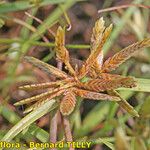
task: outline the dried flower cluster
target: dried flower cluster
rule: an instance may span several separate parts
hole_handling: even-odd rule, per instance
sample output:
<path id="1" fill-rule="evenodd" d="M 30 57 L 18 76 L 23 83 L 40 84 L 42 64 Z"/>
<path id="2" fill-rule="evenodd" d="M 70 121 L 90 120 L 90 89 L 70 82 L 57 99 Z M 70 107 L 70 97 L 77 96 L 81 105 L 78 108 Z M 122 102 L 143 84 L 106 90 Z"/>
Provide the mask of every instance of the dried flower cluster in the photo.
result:
<path id="1" fill-rule="evenodd" d="M 53 74 L 57 78 L 56 82 L 51 82 L 36 84 L 26 85 L 19 88 L 25 90 L 29 91 L 36 90 L 47 89 L 47 91 L 38 95 L 19 101 L 15 105 L 29 104 L 34 102 L 35 103 L 25 110 L 25 113 L 29 112 L 37 108 L 43 103 L 52 99 L 58 97 L 58 101 L 60 105 L 60 110 L 63 115 L 68 115 L 72 113 L 75 107 L 76 103 L 76 96 L 79 96 L 83 98 L 97 100 L 104 100 L 115 101 L 123 108 L 128 112 L 134 116 L 138 116 L 138 114 L 130 104 L 126 100 L 122 99 L 120 95 L 114 90 L 121 87 L 131 88 L 136 86 L 136 80 L 132 77 L 126 77 L 119 75 L 108 73 L 114 70 L 121 64 L 125 61 L 132 56 L 133 53 L 141 48 L 144 48 L 150 46 L 150 39 L 145 39 L 142 41 L 133 44 L 127 47 L 108 59 L 103 63 L 103 52 L 102 50 L 103 46 L 110 34 L 112 29 L 112 25 L 105 27 L 103 18 L 100 18 L 95 24 L 91 38 L 91 49 L 90 47 L 91 52 L 89 56 L 85 62 L 79 61 L 75 59 L 70 58 L 68 50 L 65 47 L 65 35 L 64 30 L 60 27 L 58 28 L 55 40 L 55 45 L 56 55 L 58 59 L 64 63 L 69 73 L 67 73 L 58 69 L 35 58 L 26 56 L 24 59 L 28 62 L 44 71 L 49 74 Z"/>

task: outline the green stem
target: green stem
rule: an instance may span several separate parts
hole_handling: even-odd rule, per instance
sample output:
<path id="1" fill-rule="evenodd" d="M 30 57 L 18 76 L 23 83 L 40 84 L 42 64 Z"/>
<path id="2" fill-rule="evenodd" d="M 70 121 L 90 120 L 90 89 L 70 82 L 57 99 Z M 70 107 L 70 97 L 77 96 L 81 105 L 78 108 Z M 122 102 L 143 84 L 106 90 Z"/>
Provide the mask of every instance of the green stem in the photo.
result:
<path id="1" fill-rule="evenodd" d="M 20 44 L 25 43 L 25 41 L 20 39 L 14 39 L 0 38 L 0 43 L 2 44 L 6 44 L 19 43 Z M 36 46 L 52 47 L 56 46 L 55 45 L 54 43 L 50 42 L 48 43 L 36 41 L 29 41 L 29 44 Z M 67 48 L 76 49 L 89 49 L 90 47 L 90 45 L 80 44 L 67 44 L 66 46 Z"/>

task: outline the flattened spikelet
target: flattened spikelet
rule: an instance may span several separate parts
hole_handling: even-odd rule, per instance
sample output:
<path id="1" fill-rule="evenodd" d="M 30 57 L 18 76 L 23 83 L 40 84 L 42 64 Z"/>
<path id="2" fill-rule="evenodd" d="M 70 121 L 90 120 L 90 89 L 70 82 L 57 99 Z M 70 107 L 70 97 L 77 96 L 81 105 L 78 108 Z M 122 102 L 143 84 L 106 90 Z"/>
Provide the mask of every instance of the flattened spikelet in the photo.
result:
<path id="1" fill-rule="evenodd" d="M 70 74 L 68 74 L 58 69 L 35 58 L 31 57 L 25 57 L 25 60 L 35 66 L 42 70 L 59 78 L 56 82 L 52 82 L 28 85 L 20 87 L 20 89 L 27 90 L 34 90 L 47 89 L 48 91 L 38 95 L 22 100 L 19 102 L 15 103 L 15 105 L 30 104 L 35 103 L 29 107 L 25 111 L 25 113 L 29 112 L 39 107 L 44 103 L 59 96 L 62 97 L 60 103 L 60 112 L 64 115 L 70 115 L 73 111 L 75 107 L 76 103 L 76 96 L 78 96 L 89 99 L 94 100 L 103 100 L 116 101 L 121 107 L 134 116 L 139 116 L 135 109 L 123 99 L 122 100 L 121 96 L 114 90 L 121 87 L 130 88 L 137 86 L 134 78 L 130 77 L 124 77 L 119 75 L 106 73 L 115 69 L 122 63 L 133 55 L 134 52 L 141 48 L 144 48 L 150 46 L 150 39 L 146 39 L 140 42 L 135 43 L 129 46 L 108 59 L 107 59 L 103 65 L 103 53 L 102 49 L 107 39 L 110 34 L 112 29 L 112 25 L 106 28 L 105 27 L 103 18 L 100 18 L 95 24 L 92 35 L 91 40 L 91 53 L 85 62 L 75 59 L 70 60 L 69 53 L 65 46 L 65 32 L 60 26 L 57 31 L 55 41 L 55 45 L 56 55 L 58 59 L 64 63 Z M 105 91 L 109 94 L 98 93 L 101 91 Z"/>
<path id="2" fill-rule="evenodd" d="M 26 56 L 24 57 L 25 61 L 26 61 L 30 63 L 34 66 L 42 70 L 51 75 L 52 74 L 56 76 L 57 77 L 62 79 L 63 78 L 67 78 L 68 76 L 66 73 L 60 70 L 55 67 L 52 66 L 37 59 L 33 57 Z"/>
<path id="3" fill-rule="evenodd" d="M 76 98 L 74 93 L 68 90 L 68 91 L 64 97 L 62 99 L 60 105 L 60 113 L 61 111 L 62 115 L 66 116 L 64 115 L 68 115 L 71 114 L 75 107 L 76 102 Z"/>
<path id="4" fill-rule="evenodd" d="M 127 77 L 128 78 L 115 79 L 113 80 L 109 79 L 111 80 L 97 79 L 92 79 L 86 82 L 87 83 L 82 83 L 82 87 L 89 90 L 98 92 L 103 91 L 109 90 L 116 89 L 120 87 L 127 87 L 129 88 L 134 87 L 136 86 L 135 82 L 133 78 Z"/>
<path id="5" fill-rule="evenodd" d="M 100 42 L 102 38 L 103 32 L 105 28 L 104 23 L 105 23 L 103 19 L 103 17 L 101 17 L 101 18 L 97 20 L 94 27 L 93 26 L 93 30 L 91 38 L 91 49 L 90 47 L 91 51 L 92 51 L 96 49 Z"/>
<path id="6" fill-rule="evenodd" d="M 116 69 L 118 66 L 131 57 L 134 53 L 135 52 L 138 50 L 142 48 L 145 48 L 150 46 L 150 39 L 145 39 L 141 41 L 133 44 L 125 48 L 119 52 L 117 53 L 113 56 L 107 59 L 104 63 L 102 67 L 102 72 L 109 72 Z"/>
<path id="7" fill-rule="evenodd" d="M 28 113 L 34 110 L 39 107 L 46 102 L 50 100 L 49 98 L 45 99 L 43 101 L 39 101 L 27 108 L 25 110 L 23 113 L 26 114 L 24 113 Z"/>
<path id="8" fill-rule="evenodd" d="M 99 79 L 100 78 L 107 80 L 111 80 L 122 79 L 126 78 L 127 79 L 128 78 L 130 80 L 128 81 L 133 80 L 134 82 L 134 78 L 133 77 L 126 77 L 116 74 L 102 73 L 99 75 Z M 132 79 L 131 80 L 131 78 L 132 78 Z"/>
<path id="9" fill-rule="evenodd" d="M 22 100 L 14 104 L 15 105 L 17 105 L 15 106 L 25 104 L 39 100 L 42 100 L 47 98 L 50 97 L 51 94 L 57 92 L 64 90 L 64 89 L 69 87 L 72 86 L 73 83 L 69 83 L 71 84 L 67 84 L 65 85 L 54 89 L 54 88 L 48 90 L 50 91 L 45 92 L 35 96 L 25 99 Z"/>
<path id="10" fill-rule="evenodd" d="M 34 104 L 27 108 L 24 112 L 25 113 L 27 113 L 33 110 L 34 110 L 39 107 L 46 102 L 53 99 L 54 98 L 61 95 L 64 91 L 65 90 L 61 90 L 57 92 L 50 95 L 48 98 L 42 99 L 38 101 Z"/>
<path id="11" fill-rule="evenodd" d="M 64 62 L 67 67 L 67 68 L 71 74 L 75 75 L 75 72 L 70 64 L 69 59 L 70 59 L 68 50 L 65 48 L 65 35 L 64 30 L 60 27 L 59 27 L 56 34 L 55 41 L 55 46 L 56 54 L 57 58 L 63 62 Z"/>
<path id="12" fill-rule="evenodd" d="M 35 90 L 39 90 L 49 88 L 56 87 L 64 84 L 65 83 L 70 82 L 73 80 L 70 78 L 66 78 L 68 79 L 60 80 L 59 80 L 55 82 L 49 82 L 36 84 L 32 84 L 23 86 L 20 86 L 19 89 L 28 91 L 32 90 L 30 91 Z"/>
<path id="13" fill-rule="evenodd" d="M 57 58 L 58 58 L 63 62 L 65 62 L 66 58 L 68 61 L 69 57 L 69 54 L 67 50 L 67 49 L 64 48 L 65 44 L 65 39 L 64 30 L 60 27 L 59 27 L 56 34 L 55 41 L 55 46 L 56 54 Z"/>
<path id="14" fill-rule="evenodd" d="M 79 77 L 81 78 L 85 76 L 89 71 L 93 65 L 96 61 L 99 56 L 100 55 L 101 55 L 102 48 L 108 37 L 112 29 L 112 24 L 107 28 L 106 28 L 104 32 L 101 40 L 99 44 L 95 50 L 92 50 L 90 55 L 86 61 L 83 66 L 80 70 L 79 73 Z"/>
<path id="15" fill-rule="evenodd" d="M 91 38 L 91 51 L 95 51 L 99 45 L 100 43 L 101 45 L 102 36 L 103 38 L 103 33 L 105 29 L 104 23 L 105 23 L 103 19 L 103 17 L 102 17 L 98 20 L 97 20 L 93 29 L 93 32 Z M 101 68 L 103 61 L 103 52 L 101 51 L 98 56 L 94 64 L 93 63 L 94 67 L 94 68 L 101 69 Z"/>
<path id="16" fill-rule="evenodd" d="M 57 85 L 53 83 L 55 82 L 46 82 L 46 83 L 32 84 L 30 85 L 20 86 L 19 89 L 28 91 L 39 90 L 47 88 L 50 88 L 55 86 Z"/>
<path id="17" fill-rule="evenodd" d="M 83 98 L 91 99 L 96 100 L 103 100 L 116 101 L 120 101 L 120 98 L 116 96 L 112 96 L 105 94 L 101 93 L 93 92 L 87 90 L 77 89 L 77 87 L 74 91 L 76 94 L 77 95 Z"/>

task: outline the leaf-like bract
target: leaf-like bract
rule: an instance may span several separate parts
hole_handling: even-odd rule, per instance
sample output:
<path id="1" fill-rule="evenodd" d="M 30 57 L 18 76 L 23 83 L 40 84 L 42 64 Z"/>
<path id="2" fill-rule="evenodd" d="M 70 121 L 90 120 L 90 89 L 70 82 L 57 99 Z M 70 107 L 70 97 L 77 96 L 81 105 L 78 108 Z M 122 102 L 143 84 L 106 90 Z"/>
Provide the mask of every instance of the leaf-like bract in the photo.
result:
<path id="1" fill-rule="evenodd" d="M 97 49 L 92 50 L 91 53 L 86 61 L 83 65 L 81 69 L 79 71 L 79 78 L 81 78 L 85 76 L 89 71 L 93 65 L 96 61 L 100 54 L 101 56 L 102 52 L 102 48 L 107 39 L 111 32 L 112 28 L 112 23 L 110 26 L 106 28 L 102 36 L 102 38 L 99 44 L 96 48 Z"/>
<path id="2" fill-rule="evenodd" d="M 137 42 L 125 48 L 119 52 L 117 53 L 113 56 L 108 58 L 104 63 L 102 67 L 102 72 L 109 72 L 116 69 L 118 66 L 131 57 L 134 53 L 135 52 L 140 49 L 143 48 L 149 47 L 150 45 L 150 39 L 145 39 L 139 42 Z"/>
<path id="3" fill-rule="evenodd" d="M 67 67 L 67 68 L 71 74 L 75 75 L 75 72 L 70 64 L 69 59 L 70 59 L 68 50 L 65 48 L 65 35 L 64 30 L 60 27 L 59 27 L 56 34 L 55 41 L 55 46 L 56 54 L 57 58 L 63 62 L 64 62 Z"/>
<path id="4" fill-rule="evenodd" d="M 52 89 L 48 91 L 35 96 L 25 99 L 22 100 L 14 104 L 15 105 L 17 106 L 18 105 L 26 104 L 32 102 L 43 99 L 49 98 L 52 93 L 58 92 L 67 88 L 71 87 L 74 83 L 71 83 L 64 85 L 60 87 L 53 89 Z"/>
<path id="5" fill-rule="evenodd" d="M 32 84 L 23 86 L 20 86 L 19 89 L 28 91 L 39 90 L 49 88 L 56 87 L 62 85 L 63 85 L 68 82 L 71 82 L 73 80 L 70 78 L 66 78 L 68 79 L 60 80 L 59 80 L 55 82 L 48 82 L 36 84 Z"/>
<path id="6" fill-rule="evenodd" d="M 65 94 L 65 95 L 62 99 L 60 105 L 60 113 L 61 111 L 62 115 L 66 116 L 64 115 L 68 115 L 71 114 L 75 107 L 76 102 L 76 98 L 74 93 L 72 91 L 68 90 Z"/>
<path id="7" fill-rule="evenodd" d="M 48 101 L 52 100 L 53 98 L 61 95 L 64 91 L 65 90 L 61 90 L 57 92 L 50 95 L 49 97 L 41 99 L 34 104 L 29 107 L 26 109 L 25 109 L 24 113 L 28 113 L 34 110 L 39 107 L 43 104 L 47 102 Z"/>
<path id="8" fill-rule="evenodd" d="M 86 90 L 79 89 L 75 88 L 74 91 L 76 94 L 77 95 L 83 98 L 91 99 L 96 100 L 103 100 L 116 101 L 120 101 L 120 98 L 116 96 L 111 96 L 107 94 L 99 93 Z"/>
<path id="9" fill-rule="evenodd" d="M 34 66 L 42 70 L 51 75 L 52 74 L 56 76 L 57 77 L 62 79 L 63 78 L 67 78 L 68 76 L 66 73 L 60 70 L 53 66 L 43 62 L 33 57 L 25 56 L 24 59 L 28 62 L 32 64 Z"/>
<path id="10" fill-rule="evenodd" d="M 104 23 L 105 23 L 103 19 L 103 17 L 99 19 L 96 21 L 94 28 L 93 26 L 93 30 L 91 38 L 91 52 L 96 50 L 99 45 L 100 43 L 101 45 L 102 36 L 103 38 L 103 33 L 105 29 Z M 96 59 L 95 63 L 93 64 L 95 68 L 100 69 L 102 65 L 103 61 L 103 51 L 101 51 Z"/>
<path id="11" fill-rule="evenodd" d="M 136 86 L 134 79 L 129 77 L 125 77 L 127 78 L 115 79 L 111 80 L 113 79 L 108 80 L 102 79 L 92 79 L 84 83 L 81 83 L 81 86 L 84 88 L 89 90 L 98 92 L 103 91 L 115 89 L 121 87 L 126 87 L 131 88 Z"/>

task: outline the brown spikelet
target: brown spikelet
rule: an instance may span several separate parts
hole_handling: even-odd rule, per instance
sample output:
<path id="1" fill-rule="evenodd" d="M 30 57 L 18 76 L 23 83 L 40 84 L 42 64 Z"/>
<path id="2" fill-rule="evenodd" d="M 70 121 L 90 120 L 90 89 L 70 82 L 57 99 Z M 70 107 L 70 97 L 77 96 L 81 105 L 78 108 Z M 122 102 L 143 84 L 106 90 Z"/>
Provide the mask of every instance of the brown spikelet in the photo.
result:
<path id="1" fill-rule="evenodd" d="M 42 99 L 41 99 L 34 104 L 29 107 L 26 109 L 25 109 L 24 113 L 27 113 L 33 110 L 34 110 L 39 107 L 46 102 L 53 99 L 54 98 L 61 95 L 64 91 L 65 90 L 61 90 L 59 91 L 54 93 L 49 96 Z"/>
<path id="2" fill-rule="evenodd" d="M 111 80 L 113 79 L 108 80 L 102 79 L 92 79 L 84 83 L 83 82 L 81 86 L 86 89 L 98 92 L 103 91 L 109 90 L 116 89 L 120 87 L 126 87 L 131 88 L 136 86 L 135 82 L 133 78 L 128 77 L 126 78 L 117 79 Z"/>
<path id="3" fill-rule="evenodd" d="M 43 102 L 48 102 L 46 101 L 51 100 L 47 98 L 47 99 L 42 100 L 44 101 L 39 101 L 27 108 L 25 110 L 23 113 L 26 114 L 24 113 L 28 113 L 34 110 L 43 104 L 45 103 Z"/>
<path id="4" fill-rule="evenodd" d="M 119 52 L 117 53 L 113 56 L 107 59 L 104 63 L 102 67 L 102 72 L 109 72 L 116 69 L 118 66 L 131 57 L 134 53 L 135 52 L 138 50 L 142 48 L 145 48 L 150 46 L 150 39 L 145 39 L 141 41 L 133 44 L 125 48 Z"/>
<path id="5" fill-rule="evenodd" d="M 121 101 L 116 102 L 119 104 L 120 108 L 121 107 L 124 109 L 130 114 L 134 116 L 139 117 L 139 115 L 137 111 L 125 100 L 122 98 L 118 92 L 114 90 L 109 90 L 111 91 L 106 91 L 111 95 L 119 97 Z"/>
<path id="6" fill-rule="evenodd" d="M 104 32 L 101 40 L 99 44 L 96 48 L 95 50 L 92 50 L 90 55 L 86 61 L 83 65 L 81 69 L 79 71 L 79 77 L 81 78 L 85 76 L 91 68 L 96 61 L 99 55 L 101 55 L 102 48 L 107 39 L 111 32 L 112 28 L 112 24 L 107 28 L 106 28 Z"/>
<path id="7" fill-rule="evenodd" d="M 103 100 L 116 101 L 120 101 L 120 98 L 116 96 L 112 96 L 105 94 L 101 93 L 93 92 L 86 90 L 79 89 L 75 88 L 74 91 L 76 94 L 77 95 L 83 98 L 91 99 L 96 100 Z"/>
<path id="8" fill-rule="evenodd" d="M 19 89 L 28 91 L 39 90 L 47 88 L 50 88 L 55 86 L 57 85 L 53 83 L 55 82 L 48 82 L 46 83 L 32 84 L 30 85 L 20 86 Z"/>
<path id="9" fill-rule="evenodd" d="M 103 33 L 100 41 L 95 50 L 92 51 L 91 54 L 87 60 L 88 63 L 89 61 L 89 64 L 92 60 L 95 61 L 93 60 L 98 60 L 99 63 L 100 61 L 99 65 L 102 65 L 100 64 L 103 58 L 100 57 L 103 57 L 102 50 L 102 48 L 110 34 L 112 29 L 112 24 L 110 24 L 110 26 L 105 29 L 104 33 Z"/>
<path id="10" fill-rule="evenodd" d="M 76 102 L 76 98 L 74 93 L 72 91 L 68 90 L 65 94 L 65 95 L 62 99 L 60 103 L 60 111 L 62 114 L 63 115 L 67 115 L 71 114 L 75 107 Z"/>
<path id="11" fill-rule="evenodd" d="M 80 70 L 82 66 L 84 63 L 83 61 L 78 59 L 72 58 L 71 57 L 70 62 L 73 67 L 73 68 L 77 68 L 77 70 Z M 98 73 L 95 71 L 95 67 L 97 66 L 94 65 L 90 68 L 92 69 L 89 69 L 87 76 L 94 78 L 97 78 L 98 77 Z M 98 64 L 97 63 L 97 65 L 98 65 Z"/>
<path id="12" fill-rule="evenodd" d="M 116 101 L 121 107 L 134 116 L 138 116 L 138 114 L 131 105 L 126 102 L 115 90 L 115 89 L 123 87 L 128 88 L 136 87 L 136 83 L 133 77 L 124 77 L 120 75 L 112 74 L 107 73 L 115 69 L 119 66 L 119 65 L 132 56 L 134 52 L 141 48 L 144 48 L 150 46 L 150 39 L 146 39 L 140 42 L 135 43 L 129 46 L 113 56 L 106 60 L 103 65 L 103 52 L 102 50 L 103 46 L 111 32 L 112 28 L 112 25 L 106 28 L 104 25 L 103 17 L 95 23 L 91 39 L 91 53 L 85 62 L 75 59 L 70 59 L 68 51 L 65 46 L 65 34 L 64 30 L 60 27 L 58 28 L 55 40 L 55 45 L 56 55 L 59 60 L 63 62 L 68 70 L 68 74 L 62 71 L 55 67 L 45 63 L 35 58 L 31 57 L 25 57 L 25 60 L 35 66 L 49 74 L 56 76 L 56 82 L 51 82 L 35 84 L 27 85 L 20 87 L 20 89 L 25 90 L 38 90 L 42 89 L 44 92 L 35 96 L 21 100 L 20 102 L 15 103 L 15 105 L 32 104 L 25 111 L 25 113 L 29 112 L 39 107 L 44 103 L 49 100 L 57 98 L 57 97 L 62 98 L 60 102 L 60 106 L 59 108 L 62 115 L 67 115 L 71 114 L 75 107 L 76 103 L 76 96 L 78 96 L 89 99 L 94 100 L 103 100 Z M 101 91 L 105 91 L 109 94 L 99 93 Z"/>
<path id="13" fill-rule="evenodd" d="M 23 113 L 26 114 L 24 113 L 28 113 L 34 110 L 39 107 L 46 102 L 51 100 L 52 99 L 48 98 L 46 99 L 45 99 L 41 101 L 39 101 L 27 108 L 25 110 Z"/>
<path id="14" fill-rule="evenodd" d="M 104 23 L 105 23 L 103 19 L 103 17 L 101 17 L 101 18 L 97 20 L 94 27 L 93 26 L 93 30 L 91 38 L 91 48 L 90 49 L 91 51 L 96 50 L 96 49 L 100 42 L 102 38 L 103 33 L 105 29 Z"/>
<path id="15" fill-rule="evenodd" d="M 46 73 L 55 75 L 57 77 L 62 79 L 63 78 L 67 78 L 68 76 L 66 73 L 52 66 L 37 59 L 33 57 L 26 56 L 24 57 L 25 61 L 26 61 L 30 63 L 34 66 L 46 72 Z"/>
<path id="16" fill-rule="evenodd" d="M 132 78 L 133 81 L 135 79 L 133 77 L 126 77 L 116 74 L 102 73 L 99 75 L 99 79 L 100 78 L 107 80 L 114 80 L 119 79 L 128 78 L 130 80 Z"/>
<path id="17" fill-rule="evenodd" d="M 15 103 L 14 105 L 16 106 L 26 104 L 37 101 L 41 99 L 45 99 L 50 96 L 53 91 L 53 89 L 50 90 L 50 91 L 42 93 L 38 95 L 28 98 L 27 98 Z"/>
<path id="18" fill-rule="evenodd" d="M 28 98 L 22 100 L 14 104 L 16 106 L 30 103 L 36 101 L 45 99 L 49 97 L 50 97 L 54 90 L 55 89 L 52 89 L 47 92 L 42 93 L 38 95 Z"/>
<path id="19" fill-rule="evenodd" d="M 101 68 L 103 64 L 103 51 L 101 51 L 96 60 L 94 64 L 93 63 L 93 68 L 94 68 L 96 72 L 100 72 L 101 70 Z"/>
<path id="20" fill-rule="evenodd" d="M 22 100 L 14 104 L 15 105 L 17 106 L 18 105 L 26 104 L 32 102 L 42 99 L 42 100 L 47 98 L 53 93 L 65 90 L 65 89 L 70 87 L 75 83 L 71 82 L 73 83 L 66 84 L 60 87 L 53 89 L 52 87 L 51 91 L 49 88 L 49 91 L 45 92 L 35 96 L 25 99 Z"/>
<path id="21" fill-rule="evenodd" d="M 87 75 L 88 76 L 92 78 L 98 78 L 99 74 L 98 76 L 97 70 L 98 70 L 100 69 L 95 70 L 95 66 L 93 65 L 89 71 Z"/>
<path id="22" fill-rule="evenodd" d="M 65 83 L 73 81 L 73 79 L 69 78 L 63 80 L 59 80 L 55 82 L 49 82 L 36 84 L 32 84 L 23 86 L 20 86 L 19 89 L 28 91 L 39 90 L 49 88 L 56 87 L 62 85 L 66 84 Z"/>
<path id="23" fill-rule="evenodd" d="M 67 49 L 65 47 L 65 35 L 64 30 L 60 27 L 59 27 L 56 34 L 55 41 L 55 46 L 56 54 L 57 58 L 63 62 L 64 62 L 67 67 L 67 68 L 71 74 L 75 75 L 75 72 L 70 64 L 69 59 L 70 59 L 69 57 L 69 53 Z"/>
<path id="24" fill-rule="evenodd" d="M 64 46 L 65 46 L 65 35 L 64 31 L 60 26 L 57 30 L 57 31 L 55 39 L 55 46 L 56 54 L 57 58 L 61 60 L 63 62 L 64 62 L 69 59 L 69 54 L 67 50 Z"/>
<path id="25" fill-rule="evenodd" d="M 104 23 L 105 23 L 102 16 L 101 18 L 100 18 L 100 19 L 96 21 L 95 26 L 93 28 L 93 32 L 91 38 L 91 51 L 95 51 L 99 45 L 100 43 L 101 45 L 102 36 L 103 38 L 103 33 L 105 29 Z M 101 51 L 98 56 L 94 64 L 93 63 L 94 68 L 101 69 L 102 64 L 103 60 L 103 51 Z"/>

